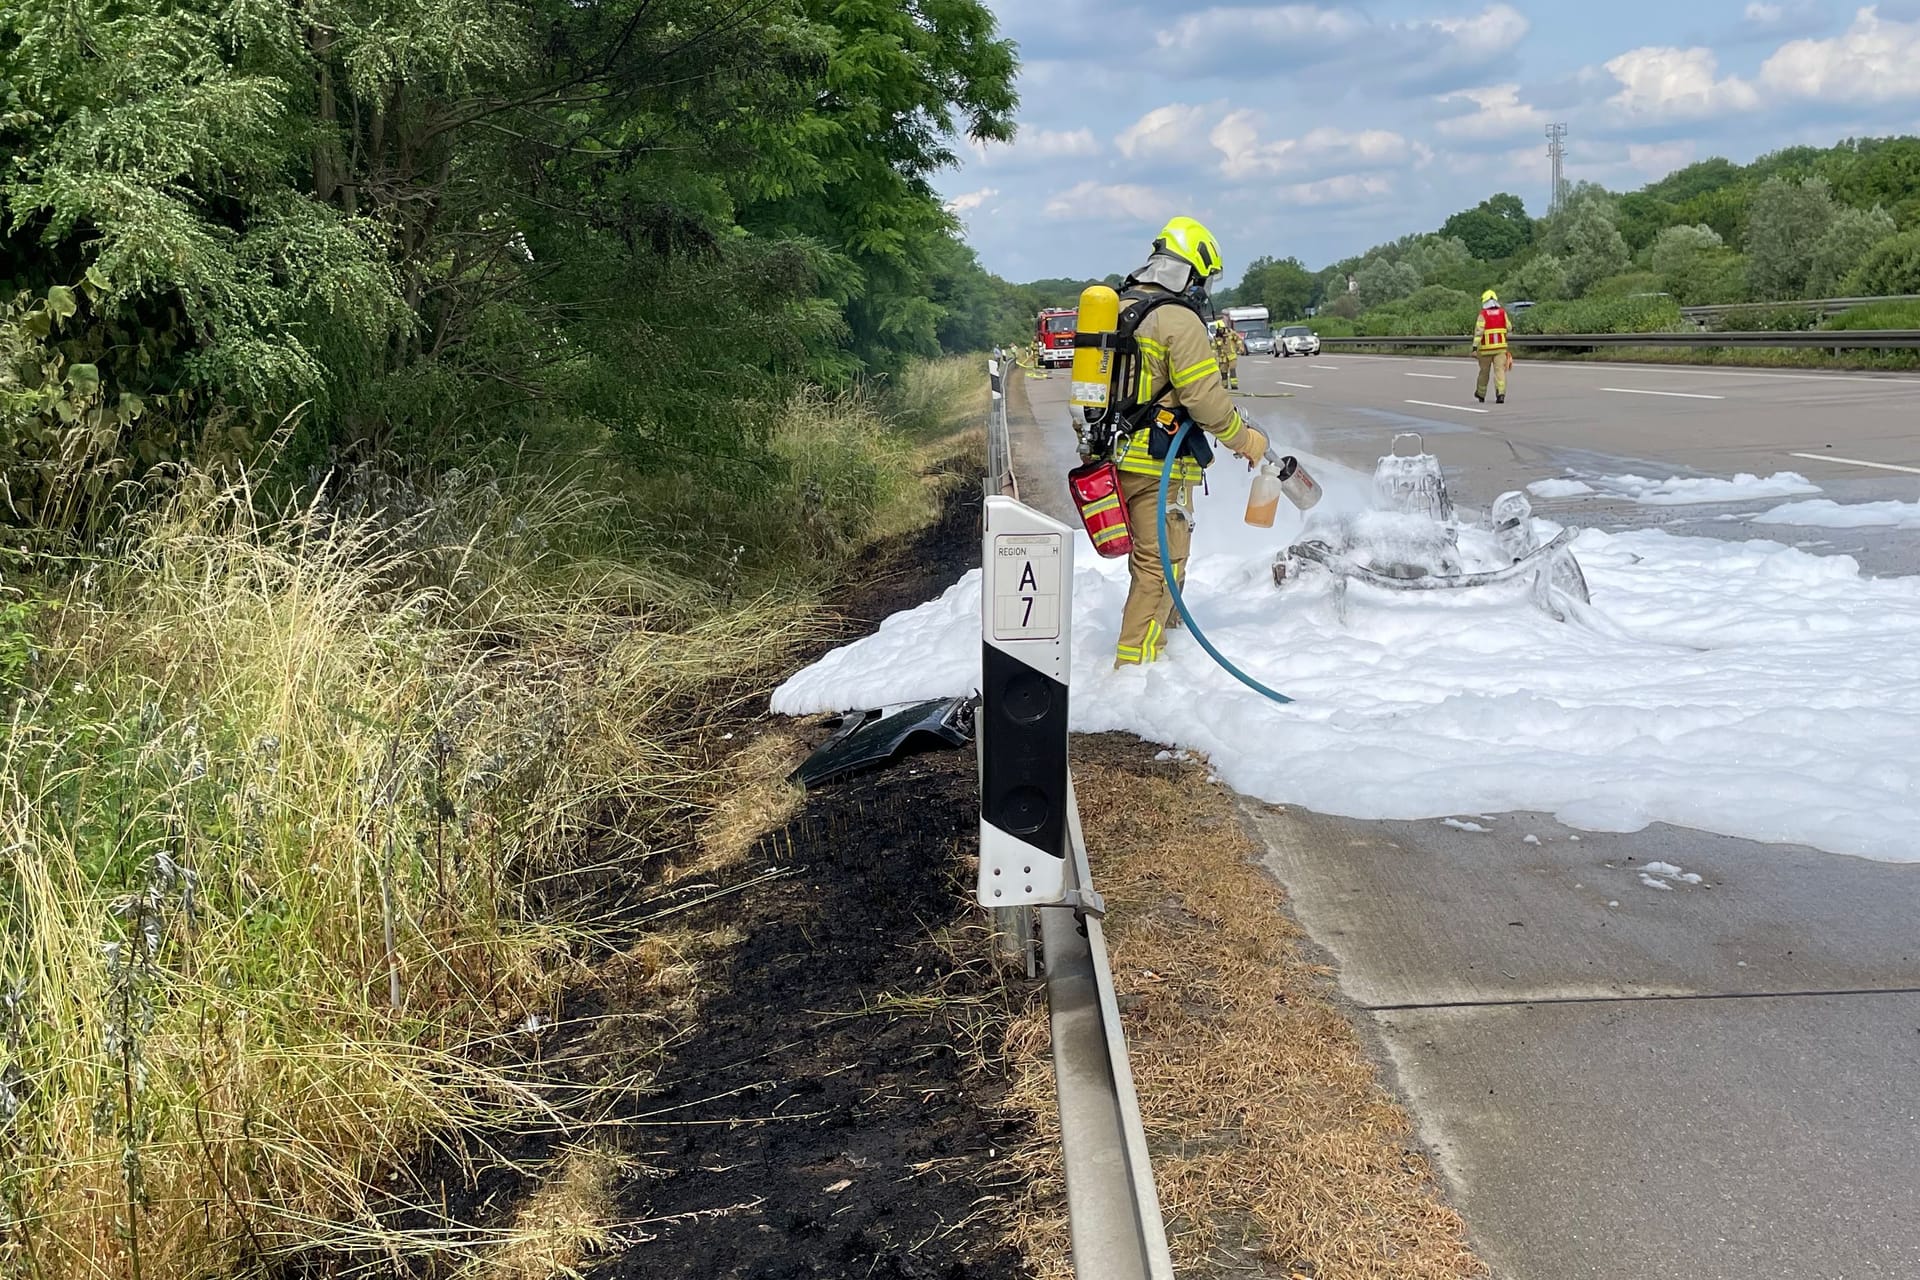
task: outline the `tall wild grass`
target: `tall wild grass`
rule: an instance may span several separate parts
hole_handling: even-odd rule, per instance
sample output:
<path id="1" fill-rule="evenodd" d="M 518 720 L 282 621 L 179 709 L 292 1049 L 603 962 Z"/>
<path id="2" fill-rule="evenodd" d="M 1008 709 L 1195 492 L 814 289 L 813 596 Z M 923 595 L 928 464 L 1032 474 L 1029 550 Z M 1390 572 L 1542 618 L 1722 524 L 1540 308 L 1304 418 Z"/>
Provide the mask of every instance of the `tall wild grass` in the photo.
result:
<path id="1" fill-rule="evenodd" d="M 381 1224 L 424 1146 L 444 1134 L 566 1119 L 501 1050 L 548 1007 L 596 921 L 561 908 L 560 886 L 581 867 L 663 855 L 714 795 L 684 740 L 690 711 L 756 695 L 797 642 L 817 633 L 820 584 L 874 535 L 911 526 L 926 501 L 915 467 L 932 417 L 897 427 L 881 397 L 790 400 L 770 434 L 771 467 L 750 500 L 688 481 L 611 492 L 604 479 L 451 475 L 416 486 L 365 474 L 276 506 L 243 486 L 188 485 L 129 525 L 117 551 L 57 580 L 9 575 L 0 591 L 0 1014 L 0 1272 L 32 1278 L 203 1276 L 291 1257 L 318 1244 L 373 1253 L 402 1246 Z M 451 1236 L 406 1240 L 407 1249 L 462 1246 Z M 939 373 L 918 412 L 937 416 Z"/>

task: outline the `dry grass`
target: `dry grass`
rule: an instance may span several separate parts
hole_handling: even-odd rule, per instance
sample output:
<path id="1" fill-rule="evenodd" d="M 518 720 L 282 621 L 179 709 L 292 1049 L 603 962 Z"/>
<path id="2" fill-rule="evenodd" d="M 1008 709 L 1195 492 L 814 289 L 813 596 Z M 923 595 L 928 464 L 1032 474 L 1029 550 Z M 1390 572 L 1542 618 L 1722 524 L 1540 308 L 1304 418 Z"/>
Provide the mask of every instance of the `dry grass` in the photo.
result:
<path id="1" fill-rule="evenodd" d="M 579 1276 L 584 1264 L 616 1243 L 614 1189 L 629 1162 L 599 1146 L 581 1146 L 564 1150 L 544 1176 L 541 1187 L 522 1205 L 504 1239 L 462 1270 L 468 1280 L 539 1280 Z"/>
<path id="2" fill-rule="evenodd" d="M 10 718 L 0 758 L 0 1275 L 43 1280 L 204 1276 L 304 1256 L 387 1265 L 422 1253 L 514 1276 L 574 1268 L 609 1230 L 596 1198 L 605 1161 L 581 1148 L 507 1228 L 399 1233 L 390 1226 L 410 1168 L 437 1136 L 547 1127 L 561 1133 L 599 1105 L 586 1090 L 551 1092 L 510 1062 L 522 1020 L 549 1011 L 597 938 L 595 922 L 559 908 L 572 884 L 651 858 L 694 856 L 665 902 L 674 906 L 791 812 L 791 739 L 763 736 L 714 770 L 685 725 L 763 694 L 765 678 L 820 625 L 816 562 L 916 519 L 915 445 L 886 439 L 887 420 L 871 403 L 844 401 L 794 471 L 824 526 L 821 543 L 772 539 L 784 557 L 709 576 L 680 553 L 651 555 L 631 503 L 563 480 L 447 477 L 429 493 L 387 483 L 267 518 L 254 494 L 192 485 L 127 536 L 120 554 L 0 618 L 0 679 Z M 594 980 L 629 985 L 664 1039 L 697 1009 L 698 958 L 730 940 L 666 932 L 616 956 Z M 802 398 L 784 410 L 782 447 L 796 449 L 835 404 Z"/>
<path id="3" fill-rule="evenodd" d="M 1226 798 L 1197 765 L 1154 764 L 1144 751 L 1094 739 L 1075 768 L 1076 783 L 1098 885 L 1110 905 L 1107 936 L 1178 1275 L 1308 1277 L 1312 1280 L 1454 1280 L 1486 1274 L 1466 1245 L 1460 1218 L 1441 1202 L 1428 1163 L 1412 1148 L 1409 1118 L 1382 1088 L 1354 1028 L 1330 1000 L 1326 972 L 1305 957 L 1276 885 L 1251 861 L 1256 852 Z M 1022 1156 L 1039 1180 L 1022 1224 L 1022 1246 L 1045 1280 L 1069 1280 L 1065 1218 L 1051 1164 L 1057 1141 L 1044 1014 L 1035 1010 L 1009 1032 L 1020 1071 L 1015 1102 L 1035 1117 L 1036 1141 Z"/>

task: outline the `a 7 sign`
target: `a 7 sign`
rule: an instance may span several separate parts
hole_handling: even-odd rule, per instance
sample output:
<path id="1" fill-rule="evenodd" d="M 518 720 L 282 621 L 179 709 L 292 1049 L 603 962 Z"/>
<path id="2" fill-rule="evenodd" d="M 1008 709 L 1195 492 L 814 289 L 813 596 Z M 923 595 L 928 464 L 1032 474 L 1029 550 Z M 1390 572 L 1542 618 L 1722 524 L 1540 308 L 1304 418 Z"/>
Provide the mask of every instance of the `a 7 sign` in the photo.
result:
<path id="1" fill-rule="evenodd" d="M 1003 534 L 994 538 L 991 572 L 993 597 L 992 634 L 995 640 L 1048 640 L 1060 638 L 1062 615 L 1062 534 Z"/>

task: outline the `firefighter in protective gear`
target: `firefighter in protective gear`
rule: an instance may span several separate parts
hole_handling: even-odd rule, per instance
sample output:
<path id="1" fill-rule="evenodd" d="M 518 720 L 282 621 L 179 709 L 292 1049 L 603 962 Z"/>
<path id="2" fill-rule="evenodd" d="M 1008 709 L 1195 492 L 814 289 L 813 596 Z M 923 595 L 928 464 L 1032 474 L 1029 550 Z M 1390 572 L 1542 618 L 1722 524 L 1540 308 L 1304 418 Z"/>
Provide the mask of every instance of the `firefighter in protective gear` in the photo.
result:
<path id="1" fill-rule="evenodd" d="M 1230 327 L 1224 319 L 1215 320 L 1213 331 L 1213 343 L 1216 359 L 1219 363 L 1229 391 L 1238 389 L 1237 364 L 1238 356 L 1244 352 L 1244 340 L 1238 332 Z"/>
<path id="2" fill-rule="evenodd" d="M 1495 389 L 1497 403 L 1504 403 L 1508 371 L 1512 365 L 1512 354 L 1508 343 L 1509 319 L 1494 290 L 1488 289 L 1483 294 L 1473 336 L 1473 348 L 1479 369 L 1474 395 L 1477 401 L 1484 403 L 1490 375 Z"/>
<path id="3" fill-rule="evenodd" d="M 1148 313 L 1135 334 L 1140 347 L 1139 403 L 1157 405 L 1160 422 L 1173 425 L 1183 415 L 1252 465 L 1267 453 L 1267 436 L 1242 416 L 1233 403 L 1207 325 L 1196 308 L 1223 272 L 1218 245 L 1211 233 L 1194 219 L 1182 217 L 1169 222 L 1154 243 L 1149 261 L 1129 275 L 1121 297 L 1177 295 L 1192 305 L 1160 305 Z M 1149 663 L 1161 656 L 1166 631 L 1176 612 L 1162 570 L 1157 527 L 1158 487 L 1164 460 L 1152 456 L 1154 427 L 1124 437 L 1115 454 L 1133 542 L 1129 559 L 1130 589 L 1123 613 L 1115 666 Z M 1174 460 L 1169 489 L 1168 552 L 1176 576 L 1181 574 L 1191 546 L 1190 495 L 1203 478 L 1202 461 L 1184 452 Z"/>

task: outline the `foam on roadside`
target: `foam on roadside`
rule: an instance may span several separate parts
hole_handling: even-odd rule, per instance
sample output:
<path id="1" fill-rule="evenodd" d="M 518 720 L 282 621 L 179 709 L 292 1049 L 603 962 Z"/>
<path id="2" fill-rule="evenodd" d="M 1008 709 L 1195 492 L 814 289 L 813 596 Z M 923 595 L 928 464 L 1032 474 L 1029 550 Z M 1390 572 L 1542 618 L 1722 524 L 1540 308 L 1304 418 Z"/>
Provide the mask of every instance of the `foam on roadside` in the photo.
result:
<path id="1" fill-rule="evenodd" d="M 1272 557 L 1299 532 L 1297 515 L 1264 532 L 1240 524 L 1246 478 L 1216 466 L 1214 493 L 1201 501 L 1188 602 L 1215 644 L 1256 678 L 1299 699 L 1285 708 L 1263 700 L 1214 666 L 1189 635 L 1174 634 L 1165 660 L 1147 669 L 1110 670 L 1127 577 L 1124 562 L 1100 560 L 1082 538 L 1076 550 L 1072 726 L 1078 731 L 1126 730 L 1169 747 L 1204 752 L 1223 781 L 1257 798 L 1358 818 L 1418 819 L 1521 810 L 1547 810 L 1572 827 L 1627 832 L 1658 821 L 1764 841 L 1788 841 L 1891 861 L 1920 861 L 1920 579 L 1867 579 L 1850 557 L 1812 555 L 1775 542 L 1682 537 L 1658 530 L 1581 533 L 1574 544 L 1595 601 L 1570 624 L 1555 623 L 1525 601 L 1521 587 L 1453 593 L 1391 593 L 1355 584 L 1343 624 L 1324 576 L 1274 588 Z M 937 600 L 890 619 L 872 636 L 833 652 L 780 686 L 773 709 L 798 715 L 970 692 L 978 686 L 980 577 L 977 570 Z M 1310 459 L 1326 485 L 1331 511 L 1367 506 L 1366 477 Z"/>

